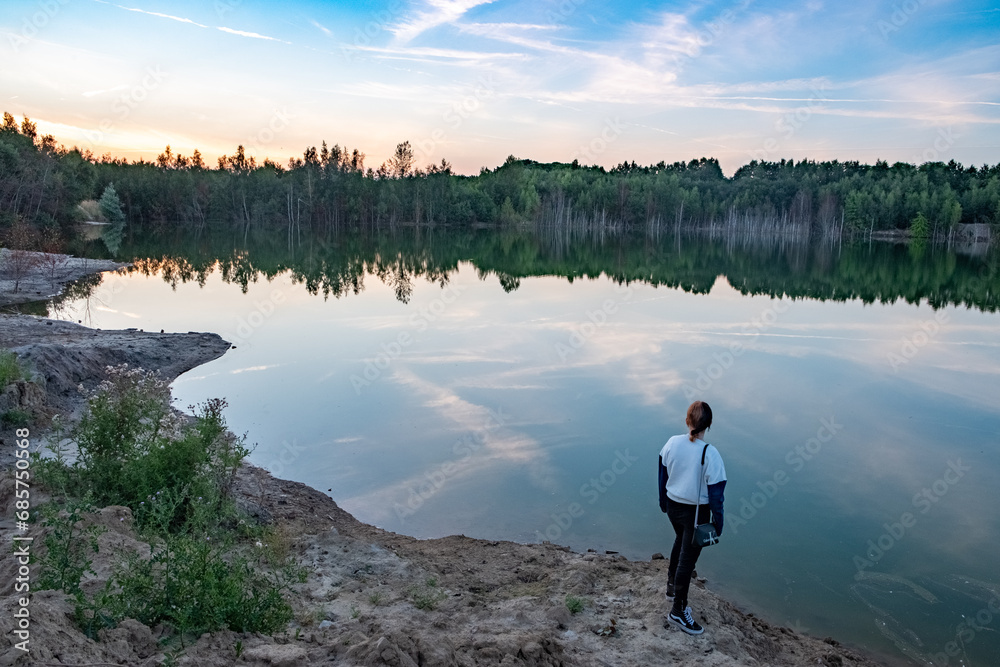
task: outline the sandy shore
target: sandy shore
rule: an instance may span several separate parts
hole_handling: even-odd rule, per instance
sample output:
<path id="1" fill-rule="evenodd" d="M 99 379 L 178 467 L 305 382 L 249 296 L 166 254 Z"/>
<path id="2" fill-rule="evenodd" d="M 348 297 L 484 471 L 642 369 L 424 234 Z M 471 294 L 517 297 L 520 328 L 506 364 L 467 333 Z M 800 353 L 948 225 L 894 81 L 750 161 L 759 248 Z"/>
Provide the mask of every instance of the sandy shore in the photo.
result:
<path id="1" fill-rule="evenodd" d="M 663 623 L 670 606 L 664 595 L 668 562 L 661 557 L 635 562 L 613 554 L 575 553 L 557 545 L 478 540 L 459 536 L 426 541 L 391 533 L 357 521 L 325 494 L 299 483 L 276 479 L 263 470 L 246 464 L 238 476 L 239 503 L 252 515 L 285 531 L 292 553 L 310 573 L 291 601 L 297 617 L 287 633 L 273 637 L 225 632 L 204 636 L 184 651 L 177 664 L 205 666 L 242 665 L 711 665 L 875 665 L 879 663 L 832 640 L 805 636 L 744 613 L 697 581 L 690 601 L 706 631 L 701 637 L 689 636 Z M 100 382 L 105 365 L 123 363 L 158 370 L 169 379 L 223 354 L 229 345 L 214 333 L 162 334 L 133 331 L 95 331 L 77 325 L 24 316 L 0 316 L 0 347 L 12 348 L 34 371 L 38 388 L 28 400 L 44 414 L 77 412 L 83 399 L 75 387 Z M 72 621 L 72 607 L 61 593 L 38 592 L 31 601 L 31 651 L 26 655 L 13 646 L 16 558 L 8 549 L 0 555 L 0 665 L 163 665 L 162 630 L 127 621 L 95 643 L 77 630 Z M 110 507 L 94 520 L 108 527 L 94 562 L 96 584 L 108 573 L 116 553 L 138 546 L 127 508 Z M 0 526 L 10 536 L 15 487 L 10 472 L 13 431 L 1 431 Z M 566 604 L 567 595 L 583 599 L 583 610 L 572 614 Z M 40 428 L 32 426 L 32 439 L 44 435 Z"/>
<path id="2" fill-rule="evenodd" d="M 67 283 L 100 272 L 117 270 L 128 264 L 107 260 L 96 260 L 49 253 L 31 252 L 22 253 L 20 262 L 12 262 L 11 250 L 0 248 L 0 307 L 43 300 L 60 293 Z M 14 267 L 19 263 L 23 266 L 19 271 Z"/>

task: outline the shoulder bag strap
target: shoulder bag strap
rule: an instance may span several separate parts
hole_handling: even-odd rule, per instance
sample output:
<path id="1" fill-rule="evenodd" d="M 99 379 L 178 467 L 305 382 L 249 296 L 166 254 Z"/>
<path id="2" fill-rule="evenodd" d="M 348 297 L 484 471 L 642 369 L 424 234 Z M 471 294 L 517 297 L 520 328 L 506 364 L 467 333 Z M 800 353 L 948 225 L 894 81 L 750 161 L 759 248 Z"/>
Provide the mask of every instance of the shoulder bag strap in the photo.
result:
<path id="1" fill-rule="evenodd" d="M 703 449 L 701 460 L 701 469 L 699 479 L 698 493 L 696 503 L 696 510 L 694 520 L 695 530 L 698 526 L 698 517 L 700 506 L 700 500 L 701 486 L 704 481 L 705 473 L 705 458 L 708 445 L 707 443 Z"/>

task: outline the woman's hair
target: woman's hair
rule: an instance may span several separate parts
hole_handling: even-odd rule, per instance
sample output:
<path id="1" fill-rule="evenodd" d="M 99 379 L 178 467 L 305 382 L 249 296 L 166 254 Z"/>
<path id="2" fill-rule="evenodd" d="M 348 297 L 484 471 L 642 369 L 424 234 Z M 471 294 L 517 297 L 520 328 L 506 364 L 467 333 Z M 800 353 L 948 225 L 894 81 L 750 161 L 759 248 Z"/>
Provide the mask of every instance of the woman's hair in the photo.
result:
<path id="1" fill-rule="evenodd" d="M 689 441 L 694 442 L 694 434 L 707 430 L 712 425 L 712 411 L 709 405 L 702 401 L 695 401 L 689 407 L 687 412 L 686 423 L 690 430 L 689 435 Z"/>

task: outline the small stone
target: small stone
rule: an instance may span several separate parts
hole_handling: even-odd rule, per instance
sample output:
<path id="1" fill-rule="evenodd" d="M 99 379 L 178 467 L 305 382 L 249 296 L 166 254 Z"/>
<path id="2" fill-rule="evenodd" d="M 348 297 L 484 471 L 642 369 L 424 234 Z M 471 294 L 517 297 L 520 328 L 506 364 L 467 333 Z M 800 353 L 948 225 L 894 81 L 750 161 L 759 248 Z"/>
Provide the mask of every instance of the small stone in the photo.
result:
<path id="1" fill-rule="evenodd" d="M 547 615 L 550 621 L 554 623 L 558 629 L 564 629 L 568 626 L 571 617 L 571 613 L 565 605 L 553 605 L 549 610 Z"/>
<path id="2" fill-rule="evenodd" d="M 654 553 L 651 557 L 651 561 L 660 560 L 664 560 L 665 558 L 663 554 L 658 552 Z"/>
<path id="3" fill-rule="evenodd" d="M 265 645 L 246 650 L 244 656 L 249 661 L 256 661 L 276 667 L 295 667 L 299 665 L 308 664 L 308 655 L 304 648 L 294 645 Z"/>
<path id="4" fill-rule="evenodd" d="M 521 649 L 518 654 L 518 657 L 536 663 L 538 662 L 543 654 L 543 650 L 541 645 L 535 642 L 527 642 Z"/>

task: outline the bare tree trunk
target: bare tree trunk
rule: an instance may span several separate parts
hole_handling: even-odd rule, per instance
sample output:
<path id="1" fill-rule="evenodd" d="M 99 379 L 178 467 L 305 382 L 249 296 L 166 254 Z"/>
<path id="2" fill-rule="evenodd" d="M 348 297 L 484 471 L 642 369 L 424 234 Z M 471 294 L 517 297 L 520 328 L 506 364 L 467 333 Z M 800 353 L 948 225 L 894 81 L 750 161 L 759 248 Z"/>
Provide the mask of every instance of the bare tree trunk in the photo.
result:
<path id="1" fill-rule="evenodd" d="M 248 243 L 247 242 L 249 232 L 251 223 L 250 215 L 247 208 L 245 191 L 242 195 L 243 212 L 245 219 L 244 244 Z"/>

